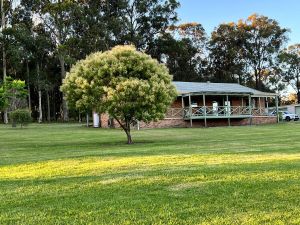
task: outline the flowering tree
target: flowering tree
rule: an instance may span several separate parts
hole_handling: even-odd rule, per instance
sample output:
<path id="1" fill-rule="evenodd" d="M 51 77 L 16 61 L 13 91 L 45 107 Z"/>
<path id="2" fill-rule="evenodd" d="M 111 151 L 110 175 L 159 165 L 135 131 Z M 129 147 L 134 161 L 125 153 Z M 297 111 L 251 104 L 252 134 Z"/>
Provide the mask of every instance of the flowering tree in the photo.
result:
<path id="1" fill-rule="evenodd" d="M 163 64 L 159 64 L 157 60 L 153 59 L 144 53 L 138 51 L 132 46 L 117 46 L 111 50 L 102 53 L 98 52 L 91 55 L 75 64 L 66 77 L 61 88 L 70 107 L 81 109 L 94 109 L 101 113 L 107 113 L 117 121 L 126 134 L 128 144 L 132 143 L 130 128 L 131 124 L 137 120 L 147 122 L 158 120 L 163 118 L 169 106 L 177 95 L 176 90 L 171 82 L 172 78 L 169 74 L 168 70 Z"/>

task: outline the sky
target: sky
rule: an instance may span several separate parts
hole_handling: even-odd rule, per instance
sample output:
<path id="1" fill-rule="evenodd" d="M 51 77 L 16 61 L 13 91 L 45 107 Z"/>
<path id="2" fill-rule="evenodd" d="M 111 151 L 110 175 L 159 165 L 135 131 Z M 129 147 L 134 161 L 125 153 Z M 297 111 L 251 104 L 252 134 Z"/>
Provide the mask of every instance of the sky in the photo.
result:
<path id="1" fill-rule="evenodd" d="M 179 0 L 181 6 L 178 12 L 180 20 L 180 23 L 191 22 L 197 22 L 203 25 L 208 35 L 213 31 L 213 29 L 221 23 L 228 22 L 236 22 L 240 19 L 246 19 L 250 14 L 257 13 L 268 17 L 278 21 L 281 27 L 290 28 L 289 39 L 288 45 L 300 43 L 300 0 Z"/>

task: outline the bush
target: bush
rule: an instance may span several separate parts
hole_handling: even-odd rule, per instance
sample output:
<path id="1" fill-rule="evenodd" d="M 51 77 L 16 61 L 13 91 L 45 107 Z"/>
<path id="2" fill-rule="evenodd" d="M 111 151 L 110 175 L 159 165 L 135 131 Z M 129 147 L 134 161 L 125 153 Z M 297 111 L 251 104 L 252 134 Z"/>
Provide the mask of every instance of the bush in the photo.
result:
<path id="1" fill-rule="evenodd" d="M 21 126 L 21 128 L 31 122 L 31 114 L 29 110 L 25 109 L 19 109 L 10 113 L 10 117 L 12 121 L 12 124 L 15 125 L 20 124 Z"/>

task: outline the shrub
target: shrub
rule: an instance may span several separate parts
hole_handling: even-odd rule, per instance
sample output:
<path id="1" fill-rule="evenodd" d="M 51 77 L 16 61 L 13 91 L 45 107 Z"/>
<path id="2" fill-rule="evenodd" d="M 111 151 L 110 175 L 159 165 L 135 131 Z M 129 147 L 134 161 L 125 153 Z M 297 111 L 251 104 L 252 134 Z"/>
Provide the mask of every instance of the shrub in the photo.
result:
<path id="1" fill-rule="evenodd" d="M 31 122 L 31 114 L 29 110 L 25 109 L 18 109 L 10 113 L 10 117 L 12 121 L 12 124 L 15 125 L 20 124 L 21 126 L 21 128 Z"/>

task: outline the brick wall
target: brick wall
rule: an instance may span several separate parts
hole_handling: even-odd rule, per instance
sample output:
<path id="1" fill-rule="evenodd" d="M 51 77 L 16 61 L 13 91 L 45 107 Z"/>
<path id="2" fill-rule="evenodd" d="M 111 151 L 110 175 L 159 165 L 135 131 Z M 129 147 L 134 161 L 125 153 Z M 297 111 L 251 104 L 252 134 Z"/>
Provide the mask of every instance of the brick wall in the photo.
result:
<path id="1" fill-rule="evenodd" d="M 166 119 L 156 122 L 152 122 L 148 124 L 142 123 L 140 124 L 140 128 L 166 128 L 181 127 L 183 128 L 190 127 L 190 120 L 186 121 L 181 119 Z M 230 119 L 230 125 L 233 126 L 239 126 L 252 125 L 273 124 L 277 123 L 277 118 L 275 117 L 253 117 L 251 122 L 251 118 L 241 119 Z M 209 127 L 213 127 L 228 126 L 228 119 L 208 119 L 207 122 L 207 126 Z M 205 123 L 204 120 L 193 120 L 193 127 L 205 127 Z"/>
<path id="2" fill-rule="evenodd" d="M 101 114 L 101 118 L 100 119 L 101 123 L 99 124 L 101 124 L 101 128 L 106 128 L 119 127 L 119 123 L 118 125 L 117 121 L 114 121 L 110 120 L 110 119 L 109 115 L 105 113 L 106 114 Z"/>
<path id="3" fill-rule="evenodd" d="M 189 127 L 189 123 L 188 123 L 182 119 L 166 119 L 155 122 L 152 122 L 148 124 L 147 124 L 143 122 L 140 123 L 140 128 L 171 128 L 178 127 L 182 128 Z"/>
<path id="4" fill-rule="evenodd" d="M 171 108 L 182 108 L 182 103 L 181 96 L 179 99 L 179 97 L 172 103 Z"/>
<path id="5" fill-rule="evenodd" d="M 143 122 L 140 123 L 140 128 L 172 128 L 177 127 L 186 128 L 190 127 L 190 121 L 176 118 L 172 119 L 166 119 L 155 122 L 150 122 L 152 123 L 147 124 Z M 273 124 L 277 123 L 277 118 L 275 117 L 259 116 L 261 117 L 253 117 L 252 119 L 248 118 L 244 119 L 230 119 L 230 125 L 233 126 L 239 126 L 252 125 Z M 213 127 L 228 126 L 228 119 L 207 119 L 207 126 L 209 127 Z M 101 127 L 104 128 L 110 128 L 109 123 L 109 118 L 108 114 L 102 114 L 101 117 Z M 193 120 L 193 127 L 205 127 L 205 123 L 204 120 Z M 113 127 L 118 128 L 120 128 L 119 124 L 115 121 L 113 123 Z"/>
<path id="6" fill-rule="evenodd" d="M 260 116 L 262 117 L 253 117 L 252 120 L 252 124 L 256 125 L 265 124 L 273 124 L 277 123 L 277 117 L 271 116 L 273 117 L 264 116 Z"/>

